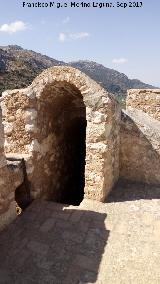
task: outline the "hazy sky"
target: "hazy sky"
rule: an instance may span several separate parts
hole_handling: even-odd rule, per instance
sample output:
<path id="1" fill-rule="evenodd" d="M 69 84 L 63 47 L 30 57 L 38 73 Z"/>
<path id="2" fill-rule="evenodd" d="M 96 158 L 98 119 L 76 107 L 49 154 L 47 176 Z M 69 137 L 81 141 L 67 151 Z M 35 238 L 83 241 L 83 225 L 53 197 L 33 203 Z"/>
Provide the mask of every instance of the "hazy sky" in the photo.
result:
<path id="1" fill-rule="evenodd" d="M 105 8 L 101 9 L 95 8 L 23 8 L 22 6 L 23 0 L 1 0 L 0 5 L 0 45 L 16 44 L 21 46 L 50 56 L 56 59 L 68 62 L 75 60 L 92 60 L 101 63 L 107 67 L 112 68 L 124 73 L 131 78 L 137 78 L 147 83 L 153 84 L 160 87 L 160 0 L 143 0 L 143 8 Z M 49 0 L 42 0 L 41 2 L 49 3 Z M 72 1 L 61 1 L 61 3 L 67 2 L 68 4 Z M 38 1 L 32 0 L 31 4 Z M 112 1 L 115 5 L 118 1 Z M 85 1 L 92 3 L 92 0 Z M 98 3 L 102 1 L 97 0 Z"/>

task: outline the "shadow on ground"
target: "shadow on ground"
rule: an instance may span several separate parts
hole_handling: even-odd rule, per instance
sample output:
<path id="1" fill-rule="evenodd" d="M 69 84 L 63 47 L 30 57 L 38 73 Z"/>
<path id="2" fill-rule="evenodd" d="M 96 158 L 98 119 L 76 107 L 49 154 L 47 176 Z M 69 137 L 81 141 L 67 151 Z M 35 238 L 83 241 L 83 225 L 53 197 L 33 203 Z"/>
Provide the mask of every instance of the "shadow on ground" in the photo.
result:
<path id="1" fill-rule="evenodd" d="M 119 180 L 118 182 L 111 192 L 107 198 L 106 202 L 108 203 L 113 202 L 133 201 L 135 200 L 146 199 L 150 200 L 153 199 L 160 199 L 160 186 L 153 185 L 149 185 L 136 182 L 132 182 L 122 179 L 124 180 Z"/>
<path id="2" fill-rule="evenodd" d="M 27 208 L 25 212 L 5 230 L 0 235 L 0 283 L 33 284 L 45 283 L 52 284 L 64 284 L 95 283 L 97 278 L 99 268 L 103 252 L 106 245 L 109 234 L 109 230 L 106 230 L 104 222 L 106 218 L 106 214 L 102 214 L 96 212 L 67 207 L 57 203 L 42 201 L 34 201 L 31 206 Z"/>

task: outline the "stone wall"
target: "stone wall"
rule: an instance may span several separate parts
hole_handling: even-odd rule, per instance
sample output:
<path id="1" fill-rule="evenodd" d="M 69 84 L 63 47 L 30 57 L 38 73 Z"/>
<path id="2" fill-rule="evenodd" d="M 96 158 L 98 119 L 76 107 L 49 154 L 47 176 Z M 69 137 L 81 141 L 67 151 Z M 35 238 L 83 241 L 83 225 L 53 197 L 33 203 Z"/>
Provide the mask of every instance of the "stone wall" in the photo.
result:
<path id="1" fill-rule="evenodd" d="M 141 110 L 144 112 L 149 114 L 149 115 L 157 120 L 160 120 L 160 89 L 139 89 L 134 89 L 132 90 L 128 90 L 128 92 L 126 102 L 126 109 L 134 108 L 135 109 Z"/>
<path id="2" fill-rule="evenodd" d="M 80 71 L 70 67 L 55 67 L 47 70 L 37 77 L 29 87 L 25 89 L 7 91 L 3 93 L 1 101 L 2 114 L 0 110 L 0 229 L 16 217 L 15 202 L 15 190 L 19 200 L 23 202 L 25 191 L 24 179 L 27 184 L 27 194 L 31 194 L 31 198 L 42 198 L 72 204 L 72 198 L 76 205 L 84 197 L 104 201 L 106 197 L 117 181 L 119 177 L 135 181 L 151 184 L 160 184 L 160 90 L 129 90 L 126 102 L 127 110 L 121 112 L 118 104 L 108 92 Z"/>
<path id="3" fill-rule="evenodd" d="M 45 71 L 33 81 L 32 85 L 25 89 L 19 90 L 7 91 L 3 93 L 2 109 L 5 134 L 5 153 L 19 153 L 25 159 L 27 175 L 30 183 L 32 197 L 35 198 L 41 197 L 55 200 L 61 196 L 62 188 L 67 191 L 67 180 L 74 169 L 75 159 L 75 149 L 71 152 L 65 142 L 65 129 L 69 129 L 71 134 L 71 124 L 75 125 L 75 120 L 80 118 L 82 125 L 82 119 L 86 121 L 85 158 L 85 171 L 84 175 L 85 179 L 85 197 L 103 201 L 119 177 L 119 130 L 120 110 L 118 105 L 111 95 L 105 91 L 102 87 L 78 70 L 70 67 L 54 67 Z M 70 166 L 70 172 L 66 169 Z M 71 142 L 73 145 L 73 138 Z"/>
<path id="4" fill-rule="evenodd" d="M 160 184 L 160 117 L 160 90 L 128 90 L 128 96 L 126 102 L 127 110 L 122 112 L 121 127 L 120 136 L 121 136 L 120 159 L 120 177 L 134 181 L 151 184 Z"/>
<path id="5" fill-rule="evenodd" d="M 15 192 L 20 203 L 25 195 L 31 194 L 31 199 L 40 198 L 73 204 L 72 198 L 76 205 L 84 197 L 104 201 L 106 197 L 117 181 L 119 177 L 135 181 L 151 184 L 160 184 L 160 90 L 129 90 L 126 102 L 126 111 L 121 111 L 119 105 L 107 91 L 80 71 L 70 67 L 55 67 L 46 70 L 34 80 L 28 88 L 4 92 L 1 99 L 0 122 L 0 229 L 13 220 L 16 216 Z M 25 184 L 27 184 L 27 194 L 25 190 Z"/>
<path id="6" fill-rule="evenodd" d="M 2 121 L 2 117 L 1 108 L 0 110 L 0 230 L 2 229 L 8 224 L 15 218 L 16 218 L 16 208 L 15 195 L 15 191 L 16 187 L 20 185 L 23 181 L 23 173 L 20 167 L 12 167 L 14 166 L 8 164 L 4 153 L 4 131 Z"/>

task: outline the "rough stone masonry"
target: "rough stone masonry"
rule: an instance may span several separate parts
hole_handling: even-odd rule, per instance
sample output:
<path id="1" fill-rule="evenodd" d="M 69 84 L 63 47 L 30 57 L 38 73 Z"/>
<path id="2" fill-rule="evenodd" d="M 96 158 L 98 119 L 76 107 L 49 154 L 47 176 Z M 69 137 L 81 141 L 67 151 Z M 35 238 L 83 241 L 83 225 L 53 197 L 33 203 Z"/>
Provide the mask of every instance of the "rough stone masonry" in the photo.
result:
<path id="1" fill-rule="evenodd" d="M 2 136 L 0 158 L 2 160 L 1 171 L 7 171 L 5 175 L 0 171 L 0 194 L 2 198 L 1 207 L 3 212 L 10 212 L 9 208 L 14 200 L 14 193 L 19 184 L 24 182 L 24 176 L 31 195 L 31 199 L 39 198 L 77 205 L 85 198 L 104 201 L 118 179 L 122 177 L 142 182 L 160 184 L 160 175 L 159 171 L 160 161 L 160 143 L 159 130 L 160 123 L 157 119 L 159 111 L 160 95 L 160 90 L 130 90 L 127 99 L 127 113 L 122 113 L 119 105 L 111 95 L 94 81 L 80 71 L 70 67 L 54 67 L 46 70 L 34 80 L 28 88 L 3 92 L 1 101 L 2 115 L 4 130 L 0 122 Z M 7 166 L 7 160 L 11 161 L 18 160 L 25 163 L 25 174 L 20 165 L 16 166 L 17 176 L 21 176 L 21 182 L 11 182 L 11 174 Z M 140 120 L 133 119 L 133 115 L 137 110 Z M 137 163 L 135 159 L 141 159 L 143 155 L 143 166 Z M 152 135 L 148 130 L 149 125 L 152 130 Z M 153 162 L 155 167 L 147 166 Z M 152 107 L 149 102 L 152 97 Z M 143 101 L 143 108 L 139 109 Z M 15 218 L 15 211 L 11 217 Z M 10 221 L 10 216 L 6 222 Z"/>

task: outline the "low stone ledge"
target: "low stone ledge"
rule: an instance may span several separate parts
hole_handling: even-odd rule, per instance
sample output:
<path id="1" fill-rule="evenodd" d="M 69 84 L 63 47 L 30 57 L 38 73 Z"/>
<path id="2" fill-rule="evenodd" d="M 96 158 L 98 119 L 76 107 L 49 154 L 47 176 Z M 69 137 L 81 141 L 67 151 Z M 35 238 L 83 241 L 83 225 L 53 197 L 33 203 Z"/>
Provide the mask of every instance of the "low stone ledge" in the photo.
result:
<path id="1" fill-rule="evenodd" d="M 7 158 L 7 167 L 12 177 L 14 186 L 15 189 L 23 183 L 24 179 L 24 161 L 23 159 L 19 159 L 15 160 L 15 158 Z"/>

